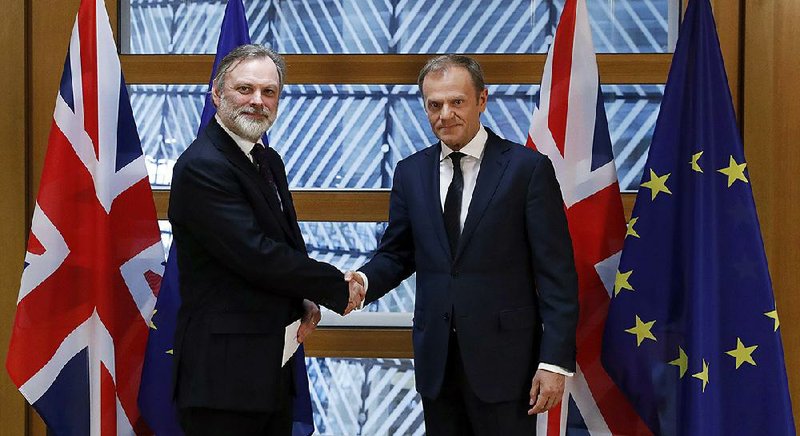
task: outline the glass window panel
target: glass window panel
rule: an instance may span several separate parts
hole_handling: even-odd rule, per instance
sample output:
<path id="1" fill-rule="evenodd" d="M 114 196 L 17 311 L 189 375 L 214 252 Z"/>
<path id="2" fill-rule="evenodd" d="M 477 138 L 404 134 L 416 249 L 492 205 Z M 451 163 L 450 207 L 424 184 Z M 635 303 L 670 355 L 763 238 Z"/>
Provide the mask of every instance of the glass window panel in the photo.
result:
<path id="1" fill-rule="evenodd" d="M 389 188 L 396 162 L 434 142 L 417 87 L 413 85 L 291 85 L 285 87 L 278 118 L 269 135 L 271 144 L 283 157 L 292 188 Z M 207 85 L 132 85 L 130 89 L 132 104 L 146 156 L 146 161 L 153 186 L 162 187 L 169 186 L 174 161 L 195 137 Z M 622 190 L 637 190 L 663 92 L 662 85 L 604 85 L 603 89 L 611 136 Z M 490 85 L 490 98 L 482 122 L 504 138 L 525 144 L 533 106 L 538 99 L 538 85 Z"/>
<path id="2" fill-rule="evenodd" d="M 612 144 L 621 191 L 634 192 L 638 190 L 645 162 L 654 131 L 664 91 L 664 85 L 602 85 L 604 100 Z"/>
<path id="3" fill-rule="evenodd" d="M 415 389 L 413 359 L 355 359 L 333 358 L 306 358 L 311 390 L 312 404 L 317 435 L 374 435 L 423 436 L 425 432 L 421 400 Z"/>
<path id="4" fill-rule="evenodd" d="M 152 187 L 168 187 L 171 182 L 173 166 L 177 158 L 196 137 L 205 97 L 208 85 L 130 85 L 128 88 L 133 112 L 145 156 L 145 160 Z"/>
<path id="5" fill-rule="evenodd" d="M 301 222 L 300 227 L 310 256 L 315 259 L 330 263 L 344 271 L 359 268 L 371 258 L 386 228 L 386 223 L 357 223 Z M 415 297 L 415 275 L 413 275 L 394 290 L 375 302 L 365 307 L 364 312 L 413 312 Z"/>
<path id="6" fill-rule="evenodd" d="M 281 53 L 304 54 L 340 54 L 371 53 L 375 54 L 460 52 L 469 53 L 546 53 L 563 6 L 563 0 L 457 0 L 449 2 L 430 0 L 244 0 L 252 41 L 275 47 Z M 120 2 L 120 24 L 123 53 L 140 54 L 182 53 L 187 54 L 211 53 L 215 51 L 225 3 L 218 0 L 124 0 Z M 676 39 L 679 0 L 592 0 L 587 2 L 596 51 L 615 53 L 657 53 L 671 51 Z"/>
<path id="7" fill-rule="evenodd" d="M 164 247 L 165 256 L 166 254 L 168 256 L 172 241 L 172 231 L 170 222 L 167 220 L 158 220 L 162 244 Z"/>

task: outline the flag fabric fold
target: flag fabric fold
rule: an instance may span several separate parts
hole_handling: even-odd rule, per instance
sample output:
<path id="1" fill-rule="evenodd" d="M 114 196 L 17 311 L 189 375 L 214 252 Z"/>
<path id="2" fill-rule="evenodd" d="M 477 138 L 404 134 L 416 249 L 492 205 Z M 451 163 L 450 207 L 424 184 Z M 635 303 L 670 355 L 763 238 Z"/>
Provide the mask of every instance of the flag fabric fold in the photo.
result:
<path id="1" fill-rule="evenodd" d="M 562 435 L 581 430 L 590 434 L 616 434 L 635 435 L 649 432 L 619 389 L 613 383 L 600 364 L 600 345 L 614 277 L 625 234 L 625 221 L 589 22 L 585 0 L 566 0 L 545 64 L 538 107 L 534 109 L 527 145 L 547 155 L 553 163 L 562 192 L 573 246 L 579 285 L 580 316 L 577 331 L 577 373 L 568 379 L 562 404 L 538 418 L 538 430 L 541 435 Z"/>
<path id="2" fill-rule="evenodd" d="M 170 249 L 162 286 L 159 292 L 147 347 L 147 353 L 142 378 L 139 402 L 144 418 L 159 436 L 183 435 L 177 420 L 177 411 L 173 400 L 172 383 L 173 365 L 172 352 L 177 316 L 181 301 L 179 291 L 179 279 L 177 263 L 176 247 L 173 243 Z M 238 46 L 251 43 L 245 10 L 242 0 L 229 0 L 226 5 L 208 90 L 197 134 L 201 133 L 216 114 L 216 109 L 212 102 L 210 91 L 214 76 L 221 61 L 229 52 Z M 301 345 L 295 355 L 295 386 L 293 436 L 308 436 L 314 432 L 313 415 L 303 346 Z"/>
<path id="3" fill-rule="evenodd" d="M 603 346 L 603 364 L 610 375 L 627 395 L 651 430 L 658 435 L 742 434 L 795 435 L 777 313 L 742 143 L 734 112 L 711 6 L 708 0 L 691 0 L 684 16 L 643 178 L 626 234 L 624 248 L 614 284 L 614 295 L 606 322 Z"/>
<path id="4" fill-rule="evenodd" d="M 144 159 L 104 1 L 82 0 L 73 27 L 58 93 L 38 195 L 35 206 L 6 366 L 13 382 L 41 416 L 51 432 L 58 435 L 117 434 L 142 434 L 150 432 L 141 420 L 136 400 L 151 316 L 163 273 L 164 253 Z"/>

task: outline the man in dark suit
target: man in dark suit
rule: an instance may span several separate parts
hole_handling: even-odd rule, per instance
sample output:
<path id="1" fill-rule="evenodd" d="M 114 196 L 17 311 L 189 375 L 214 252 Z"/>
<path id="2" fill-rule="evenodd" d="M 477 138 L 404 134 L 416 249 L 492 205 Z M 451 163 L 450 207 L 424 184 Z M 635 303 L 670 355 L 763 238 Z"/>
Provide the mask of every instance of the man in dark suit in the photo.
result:
<path id="1" fill-rule="evenodd" d="M 380 298 L 415 271 L 417 280 L 413 335 L 417 389 L 422 397 L 428 435 L 534 435 L 536 413 L 544 412 L 562 400 L 565 377 L 575 370 L 575 333 L 578 316 L 577 279 L 561 193 L 550 160 L 538 152 L 503 139 L 481 125 L 479 116 L 485 109 L 488 95 L 479 63 L 466 56 L 446 55 L 433 59 L 422 69 L 418 81 L 431 127 L 441 141 L 399 162 L 395 171 L 390 204 L 389 224 L 373 259 L 359 270 L 360 280 L 367 282 L 367 302 Z"/>
<path id="2" fill-rule="evenodd" d="M 273 149 L 264 146 L 261 138 L 275 119 L 286 66 L 279 54 L 255 44 L 236 48 L 221 61 L 211 89 L 218 115 L 179 158 L 174 168 L 169 211 L 177 251 L 182 301 L 175 338 L 175 392 L 183 430 L 189 435 L 291 435 L 292 422 L 293 360 L 282 364 L 287 326 L 302 317 L 303 322 L 296 336 L 300 342 L 314 327 L 321 317 L 314 301 L 344 314 L 363 299 L 363 289 L 354 280 L 349 286 L 337 268 L 308 258 L 280 157 Z"/>

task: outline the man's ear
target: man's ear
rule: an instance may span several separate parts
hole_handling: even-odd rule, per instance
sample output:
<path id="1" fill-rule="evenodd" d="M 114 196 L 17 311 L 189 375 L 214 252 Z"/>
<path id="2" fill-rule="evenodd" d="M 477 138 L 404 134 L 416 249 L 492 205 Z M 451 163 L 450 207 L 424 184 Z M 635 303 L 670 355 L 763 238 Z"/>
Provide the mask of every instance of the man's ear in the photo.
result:
<path id="1" fill-rule="evenodd" d="M 212 102 L 213 103 L 215 107 L 219 107 L 219 102 L 221 98 L 218 87 L 217 86 L 215 82 L 214 84 L 212 84 L 211 94 Z"/>
<path id="2" fill-rule="evenodd" d="M 478 98 L 478 104 L 482 113 L 485 110 L 488 99 L 488 90 L 489 89 L 485 88 L 479 93 Z"/>

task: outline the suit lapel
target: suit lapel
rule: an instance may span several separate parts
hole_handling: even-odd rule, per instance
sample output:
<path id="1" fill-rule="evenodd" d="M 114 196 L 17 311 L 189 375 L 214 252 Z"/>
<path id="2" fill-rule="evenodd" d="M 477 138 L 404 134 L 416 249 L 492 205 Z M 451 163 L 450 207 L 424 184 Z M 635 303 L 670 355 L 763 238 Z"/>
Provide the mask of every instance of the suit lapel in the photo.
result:
<path id="1" fill-rule="evenodd" d="M 275 194 L 263 179 L 253 163 L 249 160 L 231 137 L 219 125 L 215 118 L 213 117 L 206 130 L 211 138 L 213 143 L 233 165 L 237 167 L 258 187 L 267 203 L 270 210 L 282 228 L 284 232 L 290 239 L 294 240 L 293 232 L 289 227 L 286 217 L 283 213 L 277 198 Z"/>
<path id="2" fill-rule="evenodd" d="M 304 239 L 297 220 L 296 214 L 290 192 L 286 189 L 287 194 L 284 197 L 282 193 L 282 198 L 286 199 L 285 204 L 288 222 L 289 225 L 292 229 L 294 242 L 297 249 L 302 251 L 307 254 L 307 250 Z"/>
<path id="3" fill-rule="evenodd" d="M 291 234 L 296 248 L 305 252 L 306 250 L 304 241 L 299 227 L 291 193 L 288 186 L 288 180 L 283 166 L 280 161 L 280 155 L 273 148 L 268 148 L 268 152 L 270 168 L 276 180 L 276 185 L 283 204 L 283 210 L 284 218 L 291 229 Z"/>
<path id="4" fill-rule="evenodd" d="M 435 145 L 427 148 L 425 154 L 427 158 L 420 169 L 420 179 L 423 185 L 422 187 L 424 206 L 424 210 L 430 210 L 429 215 L 432 221 L 432 225 L 435 233 L 444 251 L 451 257 L 449 245 L 444 224 L 440 194 L 440 167 L 441 145 L 439 143 Z"/>
<path id="5" fill-rule="evenodd" d="M 510 148 L 509 144 L 504 144 L 500 138 L 487 128 L 488 137 L 482 161 L 466 219 L 459 241 L 456 258 L 461 254 L 473 235 L 491 200 L 508 165 L 509 160 L 505 152 Z"/>

